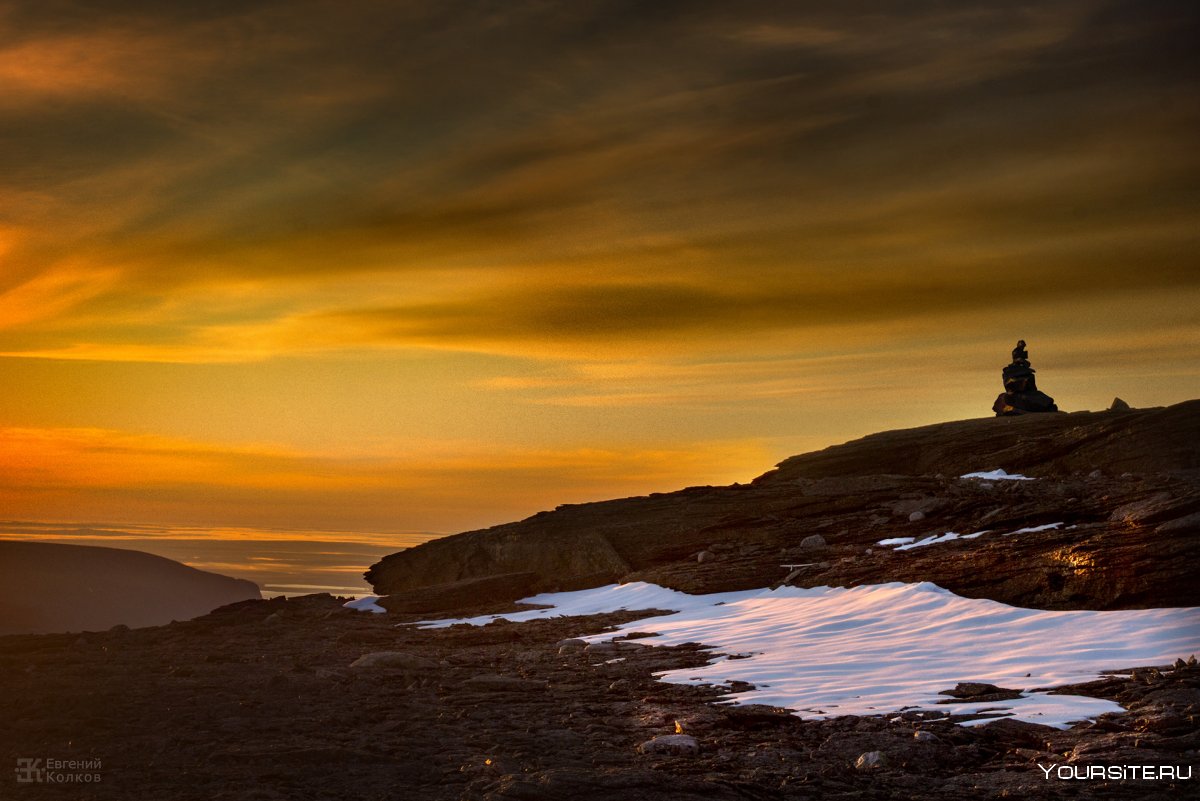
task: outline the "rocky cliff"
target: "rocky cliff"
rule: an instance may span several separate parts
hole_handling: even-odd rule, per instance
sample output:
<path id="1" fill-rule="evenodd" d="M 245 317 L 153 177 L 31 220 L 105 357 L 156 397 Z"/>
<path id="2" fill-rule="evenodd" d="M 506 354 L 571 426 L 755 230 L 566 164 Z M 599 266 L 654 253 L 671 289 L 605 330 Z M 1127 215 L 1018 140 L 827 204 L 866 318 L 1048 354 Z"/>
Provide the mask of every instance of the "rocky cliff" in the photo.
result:
<path id="1" fill-rule="evenodd" d="M 443 538 L 385 557 L 365 574 L 377 593 L 387 595 L 452 584 L 459 594 L 475 580 L 489 579 L 488 586 L 570 590 L 620 580 L 647 580 L 693 593 L 745 589 L 785 582 L 808 586 L 928 580 L 964 596 L 989 598 L 1025 607 L 1098 609 L 1200 605 L 1200 589 L 1191 572 L 1200 551 L 1200 399 L 1165 408 L 967 420 L 879 434 L 787 460 L 747 485 L 687 488 L 674 493 L 566 506 L 517 522 Z M 1031 477 L 1030 481 L 964 479 L 963 474 L 998 469 Z M 877 545 L 880 540 L 943 537 L 944 541 L 906 550 Z M 498 576 L 535 573 L 529 581 L 495 581 Z"/>
<path id="2" fill-rule="evenodd" d="M 203 571 L 165 558 L 135 550 L 24 541 L 0 541 L 0 634 L 103 630 L 119 624 L 134 627 L 158 625 L 202 615 L 221 605 L 262 597 L 257 586 L 252 582 Z"/>

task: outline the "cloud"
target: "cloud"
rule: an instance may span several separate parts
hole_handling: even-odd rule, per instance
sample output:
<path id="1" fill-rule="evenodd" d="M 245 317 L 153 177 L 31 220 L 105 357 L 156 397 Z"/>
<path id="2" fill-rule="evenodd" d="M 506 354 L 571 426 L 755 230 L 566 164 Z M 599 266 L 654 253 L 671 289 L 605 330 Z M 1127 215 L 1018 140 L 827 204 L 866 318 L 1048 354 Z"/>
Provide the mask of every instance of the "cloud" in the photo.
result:
<path id="1" fill-rule="evenodd" d="M 501 446 L 487 442 L 444 444 L 402 456 L 381 452 L 371 457 L 305 453 L 261 446 L 229 445 L 97 429 L 1 429 L 0 434 L 0 497 L 10 518 L 64 519 L 50 509 L 70 510 L 67 520 L 124 521 L 135 507 L 141 520 L 223 526 L 222 539 L 239 539 L 236 526 L 347 530 L 447 530 L 496 523 L 563 503 L 664 490 L 700 481 L 718 483 L 753 477 L 771 458 L 760 440 L 696 442 L 686 448 L 540 448 Z"/>
<path id="2" fill-rule="evenodd" d="M 617 458 L 577 488 L 621 492 L 621 473 L 666 483 L 703 470 L 670 468 L 696 429 L 744 442 L 766 430 L 830 441 L 866 419 L 879 428 L 975 411 L 974 382 L 994 382 L 985 355 L 1018 328 L 1030 341 L 1063 343 L 1060 377 L 1076 399 L 1098 392 L 1099 350 L 1166 380 L 1145 382 L 1161 400 L 1186 391 L 1194 365 L 1194 331 L 1200 278 L 1197 272 L 1196 9 L 1194 3 L 1064 0 L 1029 5 L 927 2 L 838 5 L 696 2 L 325 3 L 309 0 L 185 4 L 16 0 L 0 8 L 0 355 L 0 367 L 12 388 L 0 411 L 8 430 L 95 428 L 108 434 L 17 440 L 41 505 L 196 515 L 206 497 L 231 514 L 289 520 L 288 504 L 331 517 L 317 490 L 366 515 L 408 515 L 400 497 L 427 519 L 460 519 L 475 502 L 466 491 L 411 488 L 421 482 L 341 458 L 385 427 L 399 451 L 415 437 L 493 439 L 514 450 L 612 444 L 636 430 L 643 450 L 673 453 L 659 461 Z M 503 488 L 481 500 L 515 512 L 534 503 L 518 481 L 575 492 L 551 473 L 598 462 L 577 454 L 577 463 L 540 456 L 527 471 L 497 454 L 498 474 L 429 457 L 431 481 Z M 333 443 L 328 451 L 194 445 L 195 441 Z M 922 400 L 911 365 L 933 370 L 946 395 Z M 162 442 L 125 440 L 128 428 L 158 433 Z M 118 464 L 147 480 L 126 484 L 101 448 Z M 114 482 L 111 490 L 79 482 L 87 475 Z M 675 444 L 649 441 L 667 427 Z"/>

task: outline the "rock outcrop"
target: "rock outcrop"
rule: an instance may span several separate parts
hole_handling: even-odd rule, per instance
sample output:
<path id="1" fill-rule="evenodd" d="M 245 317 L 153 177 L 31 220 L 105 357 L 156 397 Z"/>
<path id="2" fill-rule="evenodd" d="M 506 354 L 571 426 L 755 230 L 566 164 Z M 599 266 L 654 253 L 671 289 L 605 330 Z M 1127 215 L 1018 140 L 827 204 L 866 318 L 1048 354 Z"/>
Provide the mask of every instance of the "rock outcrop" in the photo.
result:
<path id="1" fill-rule="evenodd" d="M 508 573 L 448 583 L 392 594 L 380 600 L 379 604 L 390 612 L 422 614 L 511 601 L 528 595 L 539 583 L 540 575 L 532 572 Z"/>
<path id="2" fill-rule="evenodd" d="M 620 580 L 647 580 L 693 593 L 764 587 L 785 580 L 803 586 L 852 585 L 890 581 L 933 581 L 959 594 L 1037 608 L 1123 608 L 1200 605 L 1200 588 L 1190 575 L 1200 551 L 1200 400 L 1165 408 L 988 418 L 882 433 L 786 460 L 748 485 L 694 487 L 667 494 L 566 506 L 517 522 L 440 539 L 385 557 L 365 574 L 380 595 L 522 571 L 537 574 L 530 590 L 575 589 Z M 879 540 L 981 532 L 991 533 L 898 552 Z M 959 478 L 968 473 L 1001 469 L 1037 480 L 995 481 Z M 802 544 L 816 534 L 825 541 L 819 553 Z"/>
<path id="3" fill-rule="evenodd" d="M 18 541 L 0 541 L 0 634 L 105 630 L 118 624 L 131 627 L 153 626 L 203 615 L 222 605 L 261 598 L 259 589 L 253 582 L 199 570 L 169 559 L 134 550 L 64 544 Z"/>

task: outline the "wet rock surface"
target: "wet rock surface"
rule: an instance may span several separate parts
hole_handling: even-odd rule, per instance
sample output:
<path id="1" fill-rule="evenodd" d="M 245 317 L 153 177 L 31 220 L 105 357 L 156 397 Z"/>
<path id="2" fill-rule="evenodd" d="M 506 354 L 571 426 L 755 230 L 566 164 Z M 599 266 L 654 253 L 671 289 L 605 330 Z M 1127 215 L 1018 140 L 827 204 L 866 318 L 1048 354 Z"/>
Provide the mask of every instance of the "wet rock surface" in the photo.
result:
<path id="1" fill-rule="evenodd" d="M 367 573 L 379 592 L 402 592 L 425 585 L 521 571 L 536 573 L 535 590 L 578 589 L 619 580 L 644 580 L 695 593 L 748 589 L 778 584 L 847 586 L 894 581 L 932 581 L 958 594 L 1045 609 L 1107 609 L 1200 605 L 1200 582 L 1193 581 L 1200 545 L 1200 400 L 1160 409 L 988 418 L 883 433 L 790 459 L 747 485 L 690 488 L 673 493 L 562 507 L 516 523 L 444 538 L 386 557 Z M 897 537 L 925 538 L 950 532 L 988 534 L 897 552 L 876 542 Z M 960 479 L 960 475 L 999 468 L 1033 477 L 1034 481 Z M 1015 534 L 1011 533 L 1059 522 L 1058 528 Z"/>
<path id="2" fill-rule="evenodd" d="M 0 638 L 0 697 L 5 699 L 0 756 L 10 767 L 21 757 L 102 760 L 100 783 L 87 786 L 18 785 L 8 770 L 2 796 L 52 799 L 598 799 L 1184 798 L 1196 781 L 1147 780 L 1075 781 L 1046 778 L 1039 765 L 1194 765 L 1199 742 L 1200 672 L 1194 664 L 1144 666 L 1070 689 L 1119 701 L 1129 710 L 1065 731 L 1003 718 L 974 728 L 956 725 L 952 709 L 806 722 L 775 706 L 720 706 L 727 687 L 668 685 L 653 678 L 656 671 L 703 664 L 713 655 L 698 646 L 623 648 L 620 661 L 572 646 L 575 639 L 643 616 L 635 612 L 431 630 L 394 625 L 417 617 L 351 612 L 330 596 L 240 603 L 193 621 L 150 629 Z M 403 656 L 378 659 L 371 669 L 351 667 L 365 656 L 387 653 Z"/>

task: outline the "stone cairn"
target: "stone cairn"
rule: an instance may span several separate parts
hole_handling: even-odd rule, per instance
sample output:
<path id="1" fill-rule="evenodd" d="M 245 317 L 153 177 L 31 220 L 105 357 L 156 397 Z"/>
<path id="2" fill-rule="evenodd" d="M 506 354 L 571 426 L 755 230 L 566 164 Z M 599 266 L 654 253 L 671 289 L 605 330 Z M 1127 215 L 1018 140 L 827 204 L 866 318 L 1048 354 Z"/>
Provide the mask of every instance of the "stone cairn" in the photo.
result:
<path id="1" fill-rule="evenodd" d="M 995 401 L 993 408 L 997 416 L 1009 416 L 1033 413 L 1058 412 L 1058 408 L 1051 397 L 1036 388 L 1035 371 L 1030 365 L 1025 340 L 1020 340 L 1012 352 L 1012 363 L 1003 368 L 1002 375 L 1004 390 Z"/>

